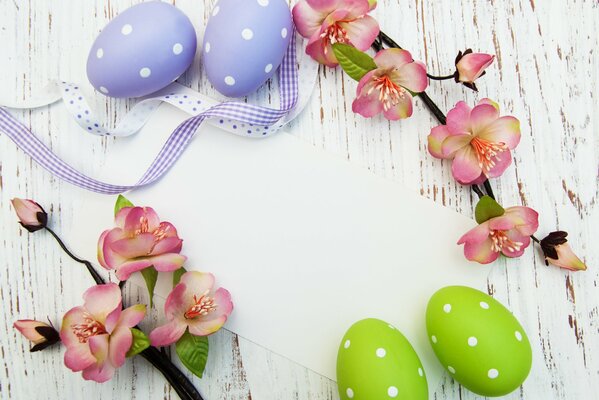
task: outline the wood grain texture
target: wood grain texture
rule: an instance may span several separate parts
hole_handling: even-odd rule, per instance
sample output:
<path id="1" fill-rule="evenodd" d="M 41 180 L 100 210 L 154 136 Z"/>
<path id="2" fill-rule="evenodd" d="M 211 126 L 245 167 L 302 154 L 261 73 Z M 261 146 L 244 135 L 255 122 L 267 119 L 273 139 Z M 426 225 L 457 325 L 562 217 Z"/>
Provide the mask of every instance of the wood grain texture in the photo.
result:
<path id="1" fill-rule="evenodd" d="M 545 266 L 538 251 L 528 251 L 519 260 L 499 261 L 491 267 L 487 290 L 519 317 L 533 343 L 534 365 L 529 379 L 507 399 L 592 399 L 599 393 L 599 256 L 597 241 L 599 234 L 599 130 L 597 90 L 599 80 L 598 37 L 599 6 L 596 0 L 460 0 L 381 0 L 375 14 L 384 31 L 426 63 L 431 73 L 450 73 L 456 52 L 467 47 L 497 53 L 497 62 L 480 82 L 478 95 L 452 83 L 431 82 L 429 93 L 445 111 L 461 98 L 471 103 L 487 95 L 500 103 L 504 112 L 517 116 L 522 122 L 522 141 L 514 154 L 514 165 L 493 184 L 502 205 L 525 204 L 541 212 L 540 238 L 556 228 L 569 230 L 572 243 L 591 268 L 585 273 L 572 274 Z M 66 236 L 74 223 L 71 210 L 78 200 L 79 190 L 50 176 L 5 137 L 0 138 L 0 348 L 1 352 L 0 391 L 1 399 L 99 398 L 170 399 L 178 396 L 143 359 L 128 362 L 111 383 L 102 385 L 86 382 L 63 367 L 59 348 L 31 355 L 26 342 L 11 328 L 14 319 L 49 316 L 56 325 L 60 314 L 79 302 L 82 291 L 92 283 L 82 268 L 64 256 L 43 232 L 32 237 L 17 226 L 9 200 L 14 196 L 36 198 L 53 214 L 52 225 Z M 473 198 L 470 192 L 453 181 L 448 164 L 431 158 L 426 151 L 426 135 L 435 122 L 417 99 L 413 119 L 391 123 L 379 118 L 368 121 L 350 112 L 356 84 L 339 70 L 322 70 L 311 104 L 289 129 L 302 139 L 416 191 L 466 215 L 472 215 Z M 0 2 L 1 98 L 15 100 L 30 97 L 51 79 L 80 80 L 83 75 L 87 50 L 100 29 L 114 16 L 139 0 L 4 0 Z M 223 331 L 212 337 L 210 359 L 204 379 L 195 381 L 207 399 L 337 399 L 335 383 L 228 332 Z M 14 114 L 34 130 L 54 150 L 82 171 L 92 175 L 118 140 L 83 135 L 60 105 Z M 90 95 L 92 105 L 113 126 L 133 103 Z M 212 2 L 177 0 L 175 4 L 187 13 L 201 32 Z M 479 399 L 447 377 L 431 399 Z M 216 95 L 196 62 L 180 82 L 208 95 Z M 253 96 L 252 101 L 268 102 L 268 94 Z"/>

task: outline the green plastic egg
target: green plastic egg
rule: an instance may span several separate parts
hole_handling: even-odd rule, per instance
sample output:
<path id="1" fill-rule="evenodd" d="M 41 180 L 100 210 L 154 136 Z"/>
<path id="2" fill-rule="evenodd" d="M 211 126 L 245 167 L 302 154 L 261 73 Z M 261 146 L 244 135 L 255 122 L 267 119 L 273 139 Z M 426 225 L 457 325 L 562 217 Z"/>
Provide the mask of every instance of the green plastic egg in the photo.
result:
<path id="1" fill-rule="evenodd" d="M 428 400 L 428 386 L 423 366 L 417 354 L 409 342 L 400 331 L 386 322 L 376 319 L 364 319 L 351 326 L 342 339 L 338 352 L 337 363 L 337 382 L 341 400 L 353 399 L 358 400 L 382 400 L 386 399 L 407 400 Z"/>
<path id="2" fill-rule="evenodd" d="M 426 323 L 429 340 L 438 359 L 451 376 L 462 385 L 473 392 L 485 396 L 501 396 L 516 390 L 524 381 L 530 372 L 532 361 L 532 353 L 530 343 L 524 330 L 519 322 L 502 304 L 483 292 L 465 286 L 450 286 L 437 291 L 431 298 L 428 304 L 426 314 Z"/>

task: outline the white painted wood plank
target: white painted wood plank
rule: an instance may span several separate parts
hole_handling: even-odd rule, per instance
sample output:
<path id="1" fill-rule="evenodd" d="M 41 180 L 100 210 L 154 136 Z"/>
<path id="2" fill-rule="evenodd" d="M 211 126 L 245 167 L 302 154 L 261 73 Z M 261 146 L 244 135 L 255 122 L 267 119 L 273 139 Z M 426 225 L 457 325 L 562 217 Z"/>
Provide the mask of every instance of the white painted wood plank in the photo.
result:
<path id="1" fill-rule="evenodd" d="M 384 30 L 428 65 L 431 72 L 450 73 L 456 52 L 467 47 L 495 52 L 499 61 L 481 81 L 479 95 L 450 83 L 431 83 L 430 94 L 445 111 L 461 98 L 471 102 L 486 95 L 500 102 L 504 110 L 522 119 L 523 139 L 514 156 L 514 167 L 493 184 L 504 205 L 523 203 L 541 211 L 539 237 L 558 227 L 569 231 L 572 244 L 584 255 L 591 270 L 576 275 L 545 267 L 538 252 L 529 251 L 522 259 L 496 263 L 489 279 L 489 291 L 519 316 L 535 347 L 535 366 L 521 390 L 506 397 L 512 399 L 591 399 L 599 389 L 599 307 L 596 239 L 599 234 L 598 186 L 599 144 L 597 97 L 599 66 L 597 61 L 599 9 L 596 1 L 468 0 L 446 2 L 382 0 L 375 14 Z M 51 177 L 5 138 L 0 139 L 0 292 L 2 303 L 0 346 L 3 366 L 0 370 L 0 398 L 57 398 L 119 398 L 128 393 L 139 399 L 177 398 L 165 382 L 143 359 L 128 363 L 111 383 L 102 385 L 86 382 L 63 367 L 59 349 L 30 356 L 26 344 L 10 326 L 16 318 L 51 316 L 56 324 L 60 314 L 80 301 L 81 289 L 91 283 L 83 270 L 60 253 L 49 237 L 39 234 L 33 239 L 17 226 L 8 200 L 15 196 L 33 197 L 44 203 L 54 215 L 53 225 L 66 235 L 74 222 L 70 211 L 76 203 L 78 190 Z M 431 158 L 426 151 L 426 136 L 434 121 L 418 100 L 413 119 L 394 124 L 380 119 L 366 120 L 350 112 L 356 84 L 339 71 L 323 70 L 310 106 L 290 128 L 295 135 L 333 153 L 340 154 L 382 176 L 403 183 L 442 204 L 469 215 L 474 201 L 468 190 L 454 183 L 447 164 Z M 108 20 L 138 0 L 118 0 L 89 2 L 52 0 L 0 1 L 0 52 L 3 56 L 0 92 L 15 99 L 31 96 L 51 78 L 74 79 L 82 75 L 87 48 Z M 260 347 L 224 331 L 212 338 L 211 356 L 204 380 L 195 380 L 207 399 L 337 399 L 335 384 Z M 55 150 L 83 171 L 92 174 L 117 141 L 82 135 L 60 105 L 39 110 L 15 113 Z M 92 104 L 112 126 L 127 110 L 132 102 L 107 100 L 97 95 Z M 197 62 L 180 81 L 203 93 L 215 95 Z M 180 0 L 175 3 L 201 27 L 210 7 L 194 0 Z M 433 397 L 472 399 L 479 398 L 447 378 Z"/>

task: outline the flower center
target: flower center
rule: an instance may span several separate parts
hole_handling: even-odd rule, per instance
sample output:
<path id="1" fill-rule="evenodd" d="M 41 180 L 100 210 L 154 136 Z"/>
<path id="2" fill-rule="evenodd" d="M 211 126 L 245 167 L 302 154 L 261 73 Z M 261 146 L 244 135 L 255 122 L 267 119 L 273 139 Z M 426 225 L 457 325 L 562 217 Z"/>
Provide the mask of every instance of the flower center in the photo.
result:
<path id="1" fill-rule="evenodd" d="M 379 100 L 383 105 L 384 110 L 386 111 L 399 103 L 399 101 L 405 97 L 405 89 L 395 83 L 386 75 L 375 77 L 372 78 L 373 86 L 369 89 L 368 94 L 369 95 L 375 90 L 379 90 Z"/>
<path id="2" fill-rule="evenodd" d="M 195 295 L 193 296 L 194 304 L 185 312 L 184 317 L 187 319 L 192 319 L 198 317 L 204 316 L 213 311 L 217 309 L 217 305 L 214 300 L 214 299 L 208 296 L 209 290 L 206 290 L 199 298 Z"/>
<path id="3" fill-rule="evenodd" d="M 167 235 L 169 228 L 170 230 L 170 225 L 166 224 L 165 225 L 161 224 L 153 233 L 155 242 L 161 241 Z"/>
<path id="4" fill-rule="evenodd" d="M 493 242 L 492 247 L 493 252 L 499 252 L 505 248 L 512 252 L 515 252 L 520 250 L 523 244 L 524 243 L 513 241 L 508 237 L 506 231 L 498 230 L 493 230 L 490 232 L 490 236 Z"/>
<path id="5" fill-rule="evenodd" d="M 349 43 L 349 38 L 346 30 L 339 25 L 338 23 L 334 23 L 325 30 L 320 36 L 325 42 L 324 50 L 325 54 L 328 52 L 328 44 L 343 43 Z"/>
<path id="6" fill-rule="evenodd" d="M 488 173 L 496 164 L 496 161 L 501 161 L 499 154 L 509 149 L 507 147 L 504 143 L 497 143 L 486 140 L 479 137 L 475 137 L 471 142 L 471 145 L 474 149 L 478 160 L 479 166 L 483 170 Z"/>
<path id="7" fill-rule="evenodd" d="M 71 325 L 71 329 L 78 339 L 79 343 L 86 343 L 90 337 L 102 334 L 106 334 L 107 332 L 103 324 L 93 319 L 89 314 L 85 313 L 84 316 L 83 322 L 79 324 L 75 324 Z"/>

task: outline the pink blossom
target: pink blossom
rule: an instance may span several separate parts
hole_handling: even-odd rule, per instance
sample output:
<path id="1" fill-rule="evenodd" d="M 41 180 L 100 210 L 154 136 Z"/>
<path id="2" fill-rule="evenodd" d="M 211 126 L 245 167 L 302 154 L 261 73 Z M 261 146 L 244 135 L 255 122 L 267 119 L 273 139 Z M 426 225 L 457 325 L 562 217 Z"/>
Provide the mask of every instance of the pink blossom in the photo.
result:
<path id="1" fill-rule="evenodd" d="M 394 120 L 411 117 L 412 113 L 412 94 L 424 91 L 428 84 L 426 69 L 422 63 L 414 61 L 408 51 L 396 48 L 379 51 L 374 58 L 377 68 L 367 73 L 361 78 L 357 87 L 357 98 L 353 101 L 352 110 L 367 118 L 378 114 L 382 112 L 387 119 Z"/>
<path id="2" fill-rule="evenodd" d="M 98 249 L 98 260 L 105 269 L 115 269 L 117 278 L 124 281 L 133 273 L 152 266 L 158 271 L 173 271 L 180 268 L 184 264 L 186 257 L 179 254 L 182 247 L 182 241 L 178 236 L 176 228 L 170 222 L 161 222 L 158 216 L 152 208 L 146 207 L 124 207 L 117 214 L 115 218 L 116 228 L 104 231 L 99 238 Z"/>
<path id="3" fill-rule="evenodd" d="M 213 274 L 191 271 L 183 274 L 179 283 L 173 288 L 167 299 L 165 305 L 165 312 L 168 322 L 152 331 L 149 336 L 153 346 L 166 346 L 175 342 L 189 329 L 190 334 L 197 336 L 207 336 L 217 331 L 223 326 L 233 309 L 230 293 L 225 288 L 213 289 L 215 279 Z"/>
<path id="4" fill-rule="evenodd" d="M 587 269 L 586 264 L 576 255 L 567 242 L 567 232 L 561 231 L 555 231 L 557 232 L 552 232 L 539 242 L 545 257 L 545 261 L 547 265 L 551 264 L 571 271 L 583 271 Z"/>
<path id="5" fill-rule="evenodd" d="M 432 129 L 428 137 L 428 150 L 435 158 L 452 159 L 452 172 L 455 179 L 462 184 L 480 183 L 486 179 L 498 177 L 505 171 L 512 161 L 511 152 L 518 144 L 520 140 L 520 125 L 518 119 L 511 116 L 499 117 L 499 108 L 496 103 L 488 99 L 483 99 L 472 109 L 465 103 L 461 101 L 448 113 L 446 125 L 440 125 Z"/>
<path id="6" fill-rule="evenodd" d="M 531 208 L 518 206 L 505 209 L 505 213 L 500 216 L 492 218 L 482 223 L 465 234 L 459 239 L 458 244 L 464 244 L 464 255 L 469 260 L 485 264 L 493 262 L 499 257 L 500 253 L 508 257 L 519 257 L 529 245 L 531 240 L 530 235 L 534 234 L 538 227 L 538 213 Z"/>
<path id="7" fill-rule="evenodd" d="M 47 223 L 47 214 L 39 204 L 32 200 L 27 199 L 14 198 L 11 201 L 21 225 L 31 233 L 44 228 Z"/>
<path id="8" fill-rule="evenodd" d="M 309 39 L 305 52 L 320 63 L 334 68 L 338 63 L 332 48 L 334 43 L 343 43 L 351 45 L 363 51 L 369 48 L 379 33 L 379 26 L 375 19 L 366 14 L 377 5 L 375 1 L 361 0 L 301 0 L 293 7 L 293 18 L 298 32 L 304 37 Z"/>
<path id="9" fill-rule="evenodd" d="M 145 317 L 146 307 L 140 304 L 122 310 L 121 292 L 117 284 L 111 283 L 91 287 L 83 295 L 85 305 L 72 308 L 63 318 L 60 334 L 61 339 L 67 348 L 64 358 L 65 365 L 75 372 L 82 371 L 83 379 L 104 382 L 112 378 L 115 370 L 124 364 L 126 354 L 132 344 L 132 334 L 130 329 L 138 324 Z"/>
<path id="10" fill-rule="evenodd" d="M 34 320 L 25 319 L 16 321 L 13 325 L 22 335 L 34 344 L 30 351 L 33 352 L 41 350 L 59 341 L 59 337 L 58 334 L 53 327 L 46 323 Z"/>
<path id="11" fill-rule="evenodd" d="M 464 53 L 460 52 L 457 57 L 455 62 L 456 64 L 456 81 L 461 82 L 474 90 L 477 90 L 474 82 L 485 73 L 485 70 L 493 61 L 496 56 L 482 53 L 473 53 L 471 49 L 467 49 Z"/>

